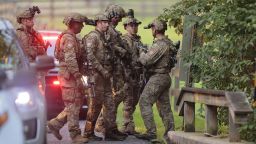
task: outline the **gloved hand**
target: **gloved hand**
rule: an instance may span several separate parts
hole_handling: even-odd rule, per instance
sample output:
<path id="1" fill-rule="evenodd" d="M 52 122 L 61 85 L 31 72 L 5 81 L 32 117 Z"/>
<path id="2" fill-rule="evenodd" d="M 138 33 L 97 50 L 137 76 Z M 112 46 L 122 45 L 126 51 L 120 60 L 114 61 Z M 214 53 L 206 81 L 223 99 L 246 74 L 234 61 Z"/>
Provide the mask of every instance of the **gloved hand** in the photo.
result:
<path id="1" fill-rule="evenodd" d="M 114 49 L 121 55 L 119 56 L 124 57 L 126 55 L 127 51 L 127 50 L 123 48 L 116 45 L 115 44 Z"/>
<path id="2" fill-rule="evenodd" d="M 85 87 L 81 79 L 76 79 L 76 83 L 78 88 L 81 89 L 79 88 L 83 89 L 85 88 Z"/>
<path id="3" fill-rule="evenodd" d="M 139 49 L 139 54 L 142 55 L 140 54 L 145 53 L 147 52 L 143 49 Z"/>
<path id="4" fill-rule="evenodd" d="M 77 71 L 74 75 L 75 79 L 77 79 L 81 80 L 82 76 L 82 74 L 78 72 Z"/>
<path id="5" fill-rule="evenodd" d="M 41 55 L 45 54 L 46 51 L 44 47 L 40 45 L 38 46 L 37 47 L 37 52 L 40 56 Z"/>
<path id="6" fill-rule="evenodd" d="M 128 50 L 122 49 L 120 49 L 121 58 L 122 57 L 124 57 L 126 55 L 127 51 Z"/>
<path id="7" fill-rule="evenodd" d="M 105 79 L 107 79 L 111 77 L 111 74 L 106 70 L 102 70 L 102 74 Z"/>

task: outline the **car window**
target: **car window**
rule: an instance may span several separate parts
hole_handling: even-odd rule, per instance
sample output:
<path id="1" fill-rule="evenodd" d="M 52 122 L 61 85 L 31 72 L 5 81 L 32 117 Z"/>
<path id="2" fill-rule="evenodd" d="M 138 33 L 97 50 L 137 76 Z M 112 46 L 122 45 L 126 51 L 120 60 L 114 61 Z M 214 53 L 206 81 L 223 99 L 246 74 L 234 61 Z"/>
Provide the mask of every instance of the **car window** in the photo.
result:
<path id="1" fill-rule="evenodd" d="M 52 45 L 48 47 L 47 51 L 47 55 L 55 57 L 54 56 L 54 52 L 56 41 L 57 40 L 49 40 L 49 41 L 51 44 Z"/>
<path id="2" fill-rule="evenodd" d="M 0 30 L 0 68 L 5 69 L 12 69 L 16 70 L 22 68 L 25 64 L 25 59 L 21 49 L 18 44 L 16 36 L 14 34 L 13 30 L 9 30 L 9 29 L 7 30 Z"/>
<path id="3" fill-rule="evenodd" d="M 54 32 L 47 32 L 39 31 L 41 34 L 46 44 L 48 42 L 52 45 L 50 46 L 49 46 L 47 50 L 47 55 L 49 56 L 53 56 L 54 58 L 54 51 L 56 43 L 57 40 L 60 33 L 58 32 L 52 33 Z"/>

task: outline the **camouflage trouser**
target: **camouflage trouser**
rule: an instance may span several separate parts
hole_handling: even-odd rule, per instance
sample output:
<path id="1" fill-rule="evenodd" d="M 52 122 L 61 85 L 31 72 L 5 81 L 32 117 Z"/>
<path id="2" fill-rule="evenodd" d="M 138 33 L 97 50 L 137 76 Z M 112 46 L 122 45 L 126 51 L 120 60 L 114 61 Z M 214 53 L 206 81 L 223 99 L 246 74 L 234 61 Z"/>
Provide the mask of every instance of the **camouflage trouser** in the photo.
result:
<path id="1" fill-rule="evenodd" d="M 127 91 L 124 93 L 127 95 L 124 100 L 123 102 L 124 104 L 124 109 L 123 107 L 124 114 L 123 112 L 124 122 L 122 128 L 124 131 L 128 131 L 131 132 L 135 131 L 135 125 L 133 119 L 133 114 L 135 110 L 139 100 L 140 94 L 141 88 L 140 90 L 139 82 L 135 81 L 131 82 L 130 81 Z"/>
<path id="2" fill-rule="evenodd" d="M 124 122 L 122 128 L 123 131 L 126 132 L 135 132 L 135 125 L 133 119 L 133 114 L 136 108 L 136 106 L 138 103 L 140 95 L 145 85 L 144 82 L 145 81 L 141 79 L 142 69 L 126 69 L 126 71 L 125 71 L 128 77 L 128 87 L 124 93 L 126 94 L 124 101 L 123 100 L 124 106 L 123 112 Z"/>
<path id="3" fill-rule="evenodd" d="M 112 88 L 112 92 L 115 105 L 115 107 L 113 107 L 114 113 L 113 117 L 114 121 L 114 128 L 117 129 L 117 125 L 116 120 L 117 110 L 119 105 L 124 99 L 126 95 L 124 94 L 126 87 L 124 85 L 124 79 L 122 74 L 121 67 L 119 67 L 118 71 L 113 74 L 113 78 L 111 84 Z M 98 120 L 97 119 L 95 130 L 98 132 L 103 132 L 105 131 L 104 124 L 104 120 L 101 114 L 100 113 Z"/>
<path id="4" fill-rule="evenodd" d="M 156 127 L 153 115 L 152 107 L 155 102 L 160 116 L 161 117 L 165 127 L 165 131 L 164 135 L 166 136 L 168 131 L 173 130 L 174 130 L 174 122 L 173 115 L 171 110 L 169 94 L 169 88 L 171 84 L 171 80 L 169 74 L 153 74 L 149 79 L 141 95 L 139 104 L 143 120 L 147 130 L 148 135 L 149 134 L 156 134 Z"/>
<path id="5" fill-rule="evenodd" d="M 79 115 L 80 109 L 82 105 L 83 100 L 83 96 L 80 91 L 76 88 L 70 88 L 62 87 L 62 96 L 65 107 L 63 111 L 55 118 L 51 120 L 50 121 L 50 122 L 55 128 L 59 130 L 60 129 L 68 122 L 68 128 L 70 133 L 70 137 L 73 138 L 76 136 L 81 134 L 81 131 L 79 127 Z"/>
<path id="6" fill-rule="evenodd" d="M 89 106 L 87 114 L 87 118 L 86 120 L 84 134 L 85 136 L 89 136 L 93 134 L 94 132 L 95 125 L 102 108 L 102 115 L 104 123 L 106 123 L 106 130 L 110 132 L 114 129 L 115 120 L 114 115 L 114 109 L 115 105 L 113 100 L 111 88 L 111 84 L 110 79 L 107 80 L 103 78 L 100 74 L 96 73 L 95 76 L 95 97 L 93 97 L 89 98 Z"/>

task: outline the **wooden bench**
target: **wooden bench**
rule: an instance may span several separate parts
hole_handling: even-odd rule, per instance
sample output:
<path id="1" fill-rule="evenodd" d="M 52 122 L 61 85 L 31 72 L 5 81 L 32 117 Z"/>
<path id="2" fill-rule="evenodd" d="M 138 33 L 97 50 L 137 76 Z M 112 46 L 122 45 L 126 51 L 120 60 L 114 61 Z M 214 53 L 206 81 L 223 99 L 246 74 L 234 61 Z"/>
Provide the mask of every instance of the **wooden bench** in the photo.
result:
<path id="1" fill-rule="evenodd" d="M 253 111 L 247 99 L 245 94 L 242 92 L 230 92 L 218 90 L 214 90 L 195 88 L 182 88 L 179 96 L 176 103 L 178 107 L 178 112 L 179 116 L 184 116 L 184 132 L 195 132 L 195 103 L 205 104 L 206 133 L 210 135 L 217 135 L 218 128 L 217 115 L 217 107 L 227 107 L 229 110 L 229 142 L 240 142 L 240 137 L 238 128 L 241 124 L 245 124 L 247 121 L 248 115 L 252 113 Z"/>

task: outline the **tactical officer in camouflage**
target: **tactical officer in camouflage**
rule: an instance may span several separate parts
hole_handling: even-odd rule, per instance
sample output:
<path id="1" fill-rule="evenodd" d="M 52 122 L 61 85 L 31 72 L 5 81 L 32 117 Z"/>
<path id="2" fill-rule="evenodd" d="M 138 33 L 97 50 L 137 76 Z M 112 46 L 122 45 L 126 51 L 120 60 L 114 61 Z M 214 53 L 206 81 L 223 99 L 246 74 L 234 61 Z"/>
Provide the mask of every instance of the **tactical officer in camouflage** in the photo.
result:
<path id="1" fill-rule="evenodd" d="M 41 12 L 39 8 L 36 6 L 33 7 L 28 9 L 22 12 L 17 16 L 17 21 L 20 25 L 21 26 L 17 29 L 17 33 L 18 39 L 19 39 L 23 49 L 30 62 L 34 62 L 36 58 L 36 56 L 41 55 L 45 55 L 46 53 L 46 49 L 50 46 L 45 44 L 43 39 L 39 32 L 38 32 L 33 28 L 34 24 L 34 17 L 35 13 L 39 13 L 38 14 Z"/>
<path id="2" fill-rule="evenodd" d="M 128 52 L 131 56 L 130 58 L 131 64 L 131 65 L 125 67 L 125 73 L 128 81 L 126 81 L 125 86 L 127 85 L 127 88 L 124 88 L 124 94 L 126 95 L 123 101 L 124 105 L 124 121 L 123 125 L 122 132 L 129 134 L 129 135 L 136 134 L 135 127 L 133 119 L 133 114 L 135 110 L 137 104 L 139 100 L 139 98 L 141 91 L 139 91 L 143 88 L 140 88 L 140 76 L 142 73 L 142 67 L 140 63 L 138 63 L 139 53 L 139 47 L 143 45 L 140 39 L 140 35 L 137 35 L 138 30 L 138 26 L 142 23 L 135 18 L 134 17 L 134 13 L 132 9 L 131 8 L 127 14 L 128 18 L 123 22 L 124 28 L 128 32 L 121 37 L 127 42 L 129 47 Z M 120 101 L 119 99 L 119 105 L 122 100 Z"/>
<path id="3" fill-rule="evenodd" d="M 17 15 L 17 21 L 20 25 L 20 26 L 17 30 L 17 36 L 19 40 L 25 54 L 29 61 L 30 62 L 34 62 L 37 56 L 42 55 L 46 55 L 46 51 L 50 43 L 45 44 L 45 43 L 40 33 L 38 32 L 33 28 L 34 24 L 34 17 L 35 13 L 39 13 L 38 14 L 41 12 L 39 8 L 37 6 L 33 6 L 33 7 L 26 10 Z M 45 84 L 45 78 L 46 72 L 38 72 L 37 76 L 39 81 L 39 85 L 42 85 L 42 91 L 44 94 Z"/>
<path id="4" fill-rule="evenodd" d="M 122 99 L 123 101 L 124 96 L 122 93 L 118 94 L 120 90 L 124 87 L 124 74 L 125 76 L 124 70 L 124 66 L 122 63 L 122 59 L 126 56 L 127 52 L 128 45 L 123 41 L 121 37 L 121 33 L 115 29 L 115 28 L 122 19 L 122 18 L 126 16 L 126 14 L 123 8 L 118 5 L 110 5 L 106 8 L 105 13 L 107 14 L 109 21 L 110 19 L 110 24 L 108 30 L 106 34 L 106 38 L 108 46 L 111 48 L 111 52 L 113 53 L 114 62 L 113 66 L 113 75 L 111 79 L 112 91 L 114 96 L 115 104 L 114 115 L 109 115 L 109 117 L 113 117 L 114 121 L 115 127 L 114 133 L 120 136 L 123 140 L 128 136 L 125 134 L 120 132 L 117 127 L 116 120 L 117 108 L 118 106 L 116 100 L 118 99 Z M 96 132 L 104 132 L 104 125 L 103 118 L 100 116 L 97 121 L 95 129 Z"/>
<path id="5" fill-rule="evenodd" d="M 58 73 L 58 77 L 62 90 L 62 98 L 65 105 L 65 109 L 55 118 L 48 122 L 48 126 L 52 133 L 61 141 L 62 137 L 58 131 L 63 127 L 66 122 L 68 122 L 68 127 L 71 139 L 72 139 L 72 143 L 84 143 L 88 142 L 88 139 L 81 136 L 81 131 L 79 127 L 79 114 L 82 104 L 84 96 L 84 87 L 80 77 L 82 77 L 79 60 L 84 58 L 82 55 L 83 51 L 77 38 L 76 39 L 76 34 L 80 33 L 80 32 L 83 27 L 83 22 L 87 22 L 87 18 L 77 13 L 72 13 L 64 18 L 63 23 L 67 25 L 67 29 L 60 35 L 56 43 L 55 53 L 55 57 L 59 60 L 60 68 Z"/>
<path id="6" fill-rule="evenodd" d="M 112 116 L 114 115 L 114 101 L 112 96 L 111 83 L 110 79 L 112 75 L 113 69 L 113 58 L 112 53 L 110 47 L 108 47 L 107 42 L 105 38 L 105 33 L 108 29 L 109 25 L 109 20 L 106 15 L 102 14 L 95 15 L 96 28 L 83 38 L 83 42 L 87 53 L 87 57 L 89 61 L 92 65 L 93 75 L 88 79 L 93 79 L 95 87 L 95 96 L 89 98 L 89 107 L 85 126 L 84 137 L 95 140 L 96 136 L 94 134 L 94 129 L 96 121 L 102 109 L 102 115 L 105 126 L 105 138 L 108 140 L 123 140 L 123 138 L 115 134 L 115 120 Z"/>
<path id="7" fill-rule="evenodd" d="M 161 117 L 165 127 L 165 131 L 164 136 L 167 140 L 167 131 L 174 131 L 174 122 L 173 115 L 171 110 L 169 94 L 169 88 L 171 84 L 171 79 L 169 73 L 172 67 L 172 61 L 170 61 L 172 55 L 175 49 L 171 40 L 167 38 L 164 34 L 167 28 L 166 22 L 156 19 L 152 23 L 148 25 L 149 26 L 145 28 L 152 28 L 152 33 L 155 39 L 154 40 L 153 45 L 149 48 L 148 52 L 141 52 L 139 60 L 143 65 L 147 67 L 150 76 L 148 81 L 141 95 L 139 103 L 140 108 L 143 120 L 147 130 L 145 134 L 137 135 L 137 137 L 142 139 L 151 140 L 156 139 L 156 126 L 154 121 L 152 107 L 155 102 L 160 116 Z"/>

